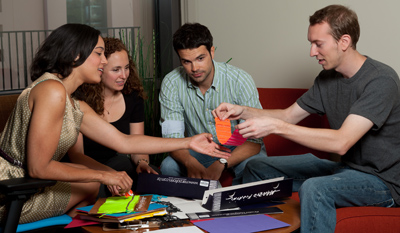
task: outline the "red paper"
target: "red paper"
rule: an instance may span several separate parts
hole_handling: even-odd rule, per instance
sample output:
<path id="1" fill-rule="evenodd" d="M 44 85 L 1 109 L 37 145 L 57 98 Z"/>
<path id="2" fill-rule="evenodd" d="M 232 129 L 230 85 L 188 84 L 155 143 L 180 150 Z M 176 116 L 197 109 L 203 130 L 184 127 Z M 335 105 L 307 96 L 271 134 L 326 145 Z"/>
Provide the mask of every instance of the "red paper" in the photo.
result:
<path id="1" fill-rule="evenodd" d="M 66 226 L 63 228 L 72 228 L 85 226 L 90 225 L 94 225 L 101 224 L 101 222 L 91 221 L 85 220 L 81 220 L 79 215 L 77 215 L 72 219 L 71 223 L 70 223 Z"/>

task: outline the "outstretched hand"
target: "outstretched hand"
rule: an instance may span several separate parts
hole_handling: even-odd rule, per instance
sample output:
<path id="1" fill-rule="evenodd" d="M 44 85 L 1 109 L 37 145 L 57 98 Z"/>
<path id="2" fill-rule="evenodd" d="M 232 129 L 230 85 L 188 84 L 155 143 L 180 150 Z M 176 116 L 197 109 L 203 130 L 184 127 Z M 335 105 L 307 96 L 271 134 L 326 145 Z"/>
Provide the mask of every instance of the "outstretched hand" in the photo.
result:
<path id="1" fill-rule="evenodd" d="M 190 138 L 190 141 L 189 148 L 199 153 L 208 155 L 213 157 L 224 158 L 228 158 L 231 156 L 230 151 L 229 149 L 219 145 L 214 142 L 211 134 L 207 133 L 201 133 L 203 134 L 196 135 Z"/>

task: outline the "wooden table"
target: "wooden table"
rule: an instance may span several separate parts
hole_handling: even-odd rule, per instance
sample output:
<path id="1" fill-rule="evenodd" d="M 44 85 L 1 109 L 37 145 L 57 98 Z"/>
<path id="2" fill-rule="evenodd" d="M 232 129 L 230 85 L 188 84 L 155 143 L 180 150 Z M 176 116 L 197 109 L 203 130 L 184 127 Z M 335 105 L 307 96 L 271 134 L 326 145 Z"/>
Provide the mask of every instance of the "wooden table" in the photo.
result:
<path id="1" fill-rule="evenodd" d="M 300 228 L 300 203 L 295 200 L 289 198 L 284 200 L 285 204 L 277 205 L 284 213 L 278 214 L 270 214 L 270 216 L 276 219 L 284 222 L 289 224 L 291 226 L 272 230 L 262 231 L 262 233 L 287 233 L 292 232 Z M 102 226 L 98 225 L 93 226 L 88 226 L 82 227 L 83 231 L 89 233 L 104 233 Z M 112 233 L 139 233 L 151 231 L 158 228 L 153 228 L 151 229 L 143 229 L 136 231 L 128 230 L 124 230 L 106 231 Z M 186 226 L 193 225 L 190 224 Z"/>
<path id="2" fill-rule="evenodd" d="M 292 232 L 300 228 L 300 204 L 298 201 L 288 198 L 290 199 L 284 200 L 285 204 L 278 205 L 277 207 L 278 207 L 284 212 L 281 214 L 270 214 L 269 216 L 286 223 L 290 224 L 290 226 L 288 227 L 277 229 L 265 231 L 261 231 L 267 233 L 287 233 Z"/>

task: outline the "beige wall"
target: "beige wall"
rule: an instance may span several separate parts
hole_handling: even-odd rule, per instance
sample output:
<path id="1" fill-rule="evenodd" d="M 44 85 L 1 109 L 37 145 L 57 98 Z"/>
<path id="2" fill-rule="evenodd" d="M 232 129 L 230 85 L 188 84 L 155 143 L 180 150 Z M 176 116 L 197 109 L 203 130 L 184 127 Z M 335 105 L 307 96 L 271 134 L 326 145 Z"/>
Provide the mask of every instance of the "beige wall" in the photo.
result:
<path id="1" fill-rule="evenodd" d="M 67 23 L 66 0 L 1 0 L 0 24 L 3 28 L 3 31 L 43 30 L 48 29 L 52 30 L 66 23 Z M 154 24 L 154 6 L 153 1 L 147 0 L 107 0 L 108 21 L 109 27 L 124 27 L 137 26 L 141 27 L 141 35 L 150 41 L 152 40 Z"/>
<path id="2" fill-rule="evenodd" d="M 133 2 L 133 18 L 134 26 L 140 26 L 141 28 L 141 35 L 145 41 L 150 44 L 153 38 L 154 21 L 155 23 L 154 5 L 152 0 L 132 0 Z"/>
<path id="3" fill-rule="evenodd" d="M 57 28 L 62 25 L 66 24 L 67 22 L 67 11 L 66 0 L 44 0 L 44 4 L 45 10 L 47 13 L 45 24 L 47 24 L 46 28 L 44 29 L 49 30 L 53 30 Z"/>
<path id="4" fill-rule="evenodd" d="M 154 10 L 153 1 L 145 0 L 107 0 L 108 27 L 126 27 L 137 26 L 141 27 L 142 35 L 146 38 L 152 39 L 152 35 L 154 26 Z M 54 29 L 66 23 L 67 22 L 66 9 L 66 0 L 43 0 L 47 2 L 48 19 L 49 29 Z"/>
<path id="5" fill-rule="evenodd" d="M 340 0 L 335 1 L 307 0 L 250 0 L 246 1 L 240 0 L 182 0 L 183 6 L 182 19 L 188 22 L 198 22 L 207 26 L 213 35 L 217 61 L 225 61 L 232 58 L 229 63 L 244 69 L 252 75 L 258 87 L 272 87 L 309 88 L 312 84 L 315 77 L 322 68 L 317 62 L 315 58 L 310 58 L 309 53 L 310 44 L 307 40 L 308 18 L 317 10 L 330 4 L 342 4 L 348 6 L 358 14 L 361 30 L 361 36 L 357 48 L 361 53 L 392 66 L 400 75 L 400 60 L 397 55 L 400 51 L 400 32 L 399 28 L 400 16 L 398 12 L 400 8 L 400 0 L 383 0 L 377 1 L 355 0 L 348 1 Z"/>
<path id="6" fill-rule="evenodd" d="M 1 0 L 0 24 L 3 25 L 3 31 L 39 30 L 48 29 L 52 30 L 66 23 L 67 21 L 66 4 L 66 0 Z M 154 21 L 154 12 L 153 1 L 147 0 L 107 0 L 108 10 L 108 17 L 109 27 L 119 27 L 140 26 L 143 28 L 149 28 L 149 35 L 151 38 Z"/>
<path id="7" fill-rule="evenodd" d="M 48 29 L 53 30 L 66 23 L 67 19 L 66 0 L 0 0 L 1 4 L 0 19 L 0 23 L 3 31 L 17 31 L 40 30 Z M 149 0 L 107 0 L 108 27 L 124 27 L 137 26 L 141 27 L 141 37 L 149 42 L 143 42 L 150 44 L 152 40 L 154 24 L 154 10 L 153 1 Z M 11 72 L 5 72 L 4 77 L 0 73 L 0 80 L 10 80 L 11 76 L 16 80 L 19 74 L 22 78 L 25 74 L 25 70 L 23 56 L 20 56 L 21 61 L 17 62 L 17 48 L 16 43 L 20 43 L 19 48 L 22 48 L 22 40 L 17 40 L 11 37 L 9 49 L 8 46 L 7 41 L 3 40 L 3 46 L 7 45 L 1 52 L 4 54 L 11 54 L 11 58 L 6 56 L 0 65 L 0 69 L 9 70 Z M 30 66 L 31 57 L 28 56 L 26 65 Z M 152 61 L 153 54 L 149 54 L 150 61 Z M 36 46 L 30 50 L 36 51 Z M 19 68 L 14 64 L 20 64 Z M 33 43 L 35 46 L 40 43 Z M 25 45 L 30 46 L 29 42 Z M 148 54 L 146 53 L 144 60 Z M 16 81 L 13 83 L 20 83 Z"/>
<path id="8" fill-rule="evenodd" d="M 44 23 L 43 0 L 28 0 L 30 1 L 22 0 L 1 0 L 2 7 L 2 11 L 0 13 L 0 24 L 3 25 L 3 31 L 32 30 L 44 30 Z"/>

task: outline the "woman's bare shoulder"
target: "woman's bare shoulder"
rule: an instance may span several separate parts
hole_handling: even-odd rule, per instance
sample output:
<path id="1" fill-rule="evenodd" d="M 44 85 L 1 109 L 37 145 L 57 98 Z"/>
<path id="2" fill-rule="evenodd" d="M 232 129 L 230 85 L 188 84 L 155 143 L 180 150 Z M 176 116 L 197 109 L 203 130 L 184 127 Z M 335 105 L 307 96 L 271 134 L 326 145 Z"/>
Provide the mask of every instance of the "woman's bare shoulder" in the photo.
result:
<path id="1" fill-rule="evenodd" d="M 66 95 L 67 93 L 65 88 L 62 83 L 56 80 L 47 80 L 37 84 L 37 85 L 33 87 L 31 91 L 29 96 L 29 100 L 30 104 L 45 104 L 50 108 L 55 105 L 60 105 L 60 103 L 64 103 L 65 104 L 66 99 Z"/>

